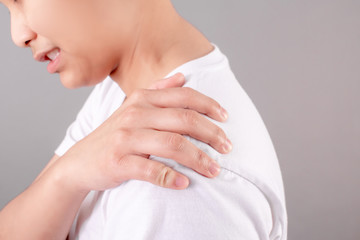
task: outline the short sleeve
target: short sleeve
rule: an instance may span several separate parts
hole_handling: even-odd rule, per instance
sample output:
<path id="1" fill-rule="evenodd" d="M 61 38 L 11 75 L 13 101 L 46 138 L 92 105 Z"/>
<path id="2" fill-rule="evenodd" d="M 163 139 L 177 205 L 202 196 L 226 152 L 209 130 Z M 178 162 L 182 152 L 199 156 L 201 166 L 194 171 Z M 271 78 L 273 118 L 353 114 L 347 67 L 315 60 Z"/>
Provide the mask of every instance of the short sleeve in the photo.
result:
<path id="1" fill-rule="evenodd" d="M 88 97 L 81 109 L 78 113 L 76 119 L 70 125 L 67 129 L 66 134 L 63 140 L 60 144 L 55 151 L 55 155 L 62 156 L 76 143 L 92 132 L 94 128 L 94 116 L 96 112 L 97 108 L 97 103 L 98 87 L 95 87 Z"/>
<path id="2" fill-rule="evenodd" d="M 103 239 L 117 239 L 148 240 L 152 239 L 163 240 L 168 239 L 177 240 L 190 239 L 205 240 L 234 239 L 261 240 L 278 239 L 271 236 L 273 225 L 271 208 L 265 196 L 255 185 L 238 175 L 223 169 L 221 174 L 215 179 L 208 179 L 186 170 L 187 175 L 192 177 L 192 183 L 188 189 L 179 191 L 161 188 L 145 182 L 132 180 L 113 190 L 105 193 L 102 199 L 102 208 L 106 210 L 104 214 L 106 218 Z"/>

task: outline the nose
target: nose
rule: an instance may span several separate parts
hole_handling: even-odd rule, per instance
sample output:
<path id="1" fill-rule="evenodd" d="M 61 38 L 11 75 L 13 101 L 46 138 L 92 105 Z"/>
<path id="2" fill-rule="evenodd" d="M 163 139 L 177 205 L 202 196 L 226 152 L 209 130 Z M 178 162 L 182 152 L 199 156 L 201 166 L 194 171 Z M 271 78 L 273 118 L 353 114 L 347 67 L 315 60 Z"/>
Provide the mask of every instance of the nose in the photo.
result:
<path id="1" fill-rule="evenodd" d="M 15 44 L 20 47 L 28 47 L 31 41 L 37 38 L 37 34 L 30 29 L 28 25 L 24 16 L 19 12 L 16 13 L 11 15 L 11 33 L 12 39 Z"/>

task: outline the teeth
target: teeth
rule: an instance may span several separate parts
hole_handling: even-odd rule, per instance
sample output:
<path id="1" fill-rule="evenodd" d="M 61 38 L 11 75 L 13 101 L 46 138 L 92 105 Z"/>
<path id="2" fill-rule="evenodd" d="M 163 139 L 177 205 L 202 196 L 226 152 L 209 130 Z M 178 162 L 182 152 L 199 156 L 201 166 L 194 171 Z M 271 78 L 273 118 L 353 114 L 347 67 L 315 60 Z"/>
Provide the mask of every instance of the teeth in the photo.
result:
<path id="1" fill-rule="evenodd" d="M 52 62 L 55 58 L 56 60 L 56 58 L 59 54 L 60 53 L 58 49 L 56 49 L 47 54 L 47 56 Z"/>

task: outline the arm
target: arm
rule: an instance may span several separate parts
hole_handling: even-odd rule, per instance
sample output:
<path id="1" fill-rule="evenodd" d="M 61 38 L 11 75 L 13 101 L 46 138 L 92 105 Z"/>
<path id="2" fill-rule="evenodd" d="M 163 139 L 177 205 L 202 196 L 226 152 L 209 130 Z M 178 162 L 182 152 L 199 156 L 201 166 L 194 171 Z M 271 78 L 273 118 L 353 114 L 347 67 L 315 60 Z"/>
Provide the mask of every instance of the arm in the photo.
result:
<path id="1" fill-rule="evenodd" d="M 32 185 L 28 187 L 25 191 L 7 205 L 0 213 L 0 239 L 58 239 L 64 240 L 67 235 L 74 218 L 81 203 L 87 194 L 87 191 L 78 192 L 73 189 L 70 184 L 63 180 L 60 172 L 56 172 L 56 169 L 52 167 L 59 158 L 56 154 L 51 160 L 48 165 Z"/>
<path id="2" fill-rule="evenodd" d="M 187 187 L 188 181 L 186 177 L 161 163 L 147 159 L 148 155 L 155 155 L 172 158 L 208 177 L 215 177 L 219 172 L 211 173 L 211 163 L 216 163 L 211 158 L 187 141 L 181 134 L 189 135 L 208 143 L 219 151 L 225 152 L 223 147 L 226 137 L 224 132 L 198 113 L 203 113 L 216 120 L 224 120 L 220 113 L 220 106 L 215 101 L 189 89 L 175 88 L 169 89 L 140 91 L 134 96 L 130 96 L 124 104 L 103 124 L 93 132 L 76 144 L 63 157 L 54 156 L 48 165 L 31 186 L 6 206 L 0 213 L 0 239 L 65 239 L 79 207 L 84 198 L 90 190 L 102 190 L 114 187 L 129 179 L 137 179 L 147 181 L 166 188 L 183 189 Z M 194 127 L 194 123 L 198 123 L 198 127 Z M 178 178 L 182 179 L 179 185 Z"/>
<path id="3" fill-rule="evenodd" d="M 35 183 L 52 165 L 60 158 L 59 156 L 55 154 L 50 160 L 43 170 L 41 172 L 36 178 L 33 183 Z"/>

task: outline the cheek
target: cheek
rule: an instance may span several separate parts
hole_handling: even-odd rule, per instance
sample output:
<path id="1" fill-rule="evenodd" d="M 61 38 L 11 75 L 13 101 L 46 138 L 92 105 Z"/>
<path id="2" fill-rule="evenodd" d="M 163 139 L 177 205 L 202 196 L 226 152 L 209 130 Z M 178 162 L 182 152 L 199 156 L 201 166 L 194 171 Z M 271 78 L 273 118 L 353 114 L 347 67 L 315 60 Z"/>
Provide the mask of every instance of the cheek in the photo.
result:
<path id="1" fill-rule="evenodd" d="M 35 32 L 41 35 L 46 36 L 50 34 L 54 31 L 58 31 L 61 26 L 62 11 L 56 11 L 56 9 L 60 7 L 57 1 L 51 0 L 45 1 L 47 0 L 34 0 L 32 1 L 24 1 L 24 11 L 27 18 L 27 21 L 31 29 Z"/>
<path id="2" fill-rule="evenodd" d="M 104 28 L 101 23 L 94 18 L 94 8 L 96 7 L 89 4 L 93 1 L 88 1 L 87 5 L 81 0 L 33 0 L 33 3 L 25 5 L 24 10 L 25 8 L 28 23 L 32 30 L 38 34 L 46 38 L 65 53 L 81 59 L 84 58 L 88 58 L 88 55 L 97 55 L 102 52 L 102 46 L 107 41 L 102 32 Z"/>
<path id="3" fill-rule="evenodd" d="M 68 88 L 74 88 L 96 84 L 101 81 L 111 72 L 114 65 L 115 59 L 112 59 L 114 53 L 108 49 L 110 44 L 104 28 L 104 24 L 101 20 L 97 6 L 91 4 L 98 1 L 82 0 L 31 0 L 24 8 L 27 13 L 27 20 L 30 27 L 37 33 L 48 39 L 56 46 L 60 48 L 63 54 L 63 68 L 60 72 L 60 78 L 63 85 Z"/>
<path id="4" fill-rule="evenodd" d="M 91 21 L 95 21 L 91 17 L 91 10 L 80 0 L 33 0 L 32 2 L 26 3 L 28 1 L 25 1 L 24 8 L 27 18 L 27 22 L 33 31 L 51 40 L 55 43 L 63 41 L 72 42 L 81 42 L 85 39 L 93 38 L 94 36 L 91 30 L 91 26 L 95 24 Z"/>

